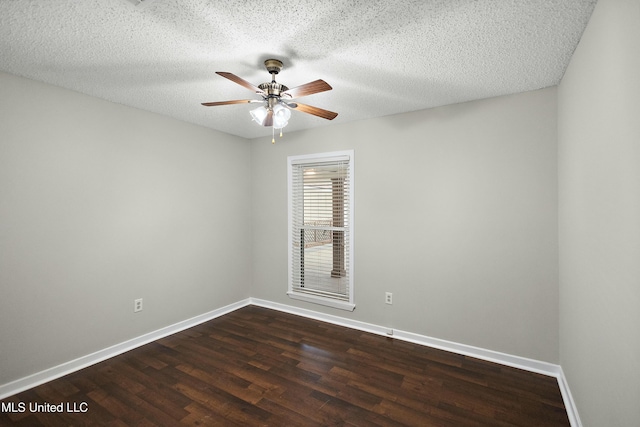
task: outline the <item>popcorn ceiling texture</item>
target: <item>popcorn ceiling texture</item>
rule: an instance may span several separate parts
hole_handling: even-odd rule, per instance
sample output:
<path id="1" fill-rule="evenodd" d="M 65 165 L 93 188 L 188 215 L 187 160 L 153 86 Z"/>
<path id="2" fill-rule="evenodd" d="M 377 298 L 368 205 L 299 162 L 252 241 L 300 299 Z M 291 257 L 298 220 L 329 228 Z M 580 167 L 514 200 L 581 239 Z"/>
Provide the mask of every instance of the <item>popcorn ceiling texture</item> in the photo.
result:
<path id="1" fill-rule="evenodd" d="M 261 98 L 213 72 L 229 71 L 256 85 L 271 80 L 262 62 L 271 56 L 285 62 L 277 81 L 292 88 L 321 77 L 335 89 L 299 100 L 340 114 L 333 122 L 294 111 L 286 132 L 393 114 L 548 87 L 559 83 L 597 0 L 311 0 L 235 0 L 217 1 L 195 0 L 148 0 L 137 7 L 127 0 L 16 0 L 0 2 L 0 70 L 70 89 L 118 103 L 166 115 L 246 138 L 270 135 L 271 131 L 251 122 L 249 112 L 256 105 L 243 104 L 204 108 L 200 102 Z"/>

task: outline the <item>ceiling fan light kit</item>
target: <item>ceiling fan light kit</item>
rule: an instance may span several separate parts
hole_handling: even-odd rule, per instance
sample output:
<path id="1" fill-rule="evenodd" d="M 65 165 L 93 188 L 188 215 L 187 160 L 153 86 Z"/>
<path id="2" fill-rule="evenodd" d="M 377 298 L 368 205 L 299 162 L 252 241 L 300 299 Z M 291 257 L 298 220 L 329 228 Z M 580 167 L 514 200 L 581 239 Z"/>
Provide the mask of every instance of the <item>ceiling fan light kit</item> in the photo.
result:
<path id="1" fill-rule="evenodd" d="M 282 137 L 282 129 L 287 125 L 291 115 L 291 110 L 299 111 L 329 120 L 334 119 L 338 114 L 330 111 L 308 105 L 292 102 L 288 100 L 326 91 L 331 90 L 331 86 L 322 80 L 318 80 L 290 89 L 284 85 L 276 82 L 275 77 L 283 69 L 283 63 L 276 59 L 268 59 L 263 63 L 272 77 L 271 81 L 256 86 L 231 73 L 225 72 L 217 72 L 215 73 L 230 80 L 252 91 L 261 96 L 263 100 L 236 100 L 202 103 L 203 106 L 215 106 L 248 103 L 262 103 L 262 106 L 250 111 L 251 119 L 262 126 L 272 127 L 272 143 L 275 143 L 275 129 L 279 129 Z"/>

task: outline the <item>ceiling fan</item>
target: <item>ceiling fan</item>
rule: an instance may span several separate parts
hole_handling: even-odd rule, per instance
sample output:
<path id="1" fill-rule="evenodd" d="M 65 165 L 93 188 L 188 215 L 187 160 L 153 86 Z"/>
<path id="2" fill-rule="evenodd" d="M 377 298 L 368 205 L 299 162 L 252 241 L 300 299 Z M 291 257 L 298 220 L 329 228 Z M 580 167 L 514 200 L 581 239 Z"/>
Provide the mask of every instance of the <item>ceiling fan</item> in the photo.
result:
<path id="1" fill-rule="evenodd" d="M 256 86 L 229 72 L 217 72 L 215 73 L 234 82 L 252 91 L 261 96 L 263 100 L 248 99 L 201 103 L 205 106 L 215 106 L 248 103 L 259 103 L 263 105 L 250 112 L 253 118 L 258 124 L 280 130 L 287 125 L 291 114 L 291 110 L 299 111 L 320 117 L 332 121 L 338 114 L 334 112 L 312 106 L 290 101 L 297 98 L 331 90 L 331 86 L 321 79 L 301 85 L 291 89 L 284 85 L 276 82 L 275 77 L 282 69 L 283 63 L 276 59 L 268 59 L 263 63 L 272 77 L 271 81 Z"/>

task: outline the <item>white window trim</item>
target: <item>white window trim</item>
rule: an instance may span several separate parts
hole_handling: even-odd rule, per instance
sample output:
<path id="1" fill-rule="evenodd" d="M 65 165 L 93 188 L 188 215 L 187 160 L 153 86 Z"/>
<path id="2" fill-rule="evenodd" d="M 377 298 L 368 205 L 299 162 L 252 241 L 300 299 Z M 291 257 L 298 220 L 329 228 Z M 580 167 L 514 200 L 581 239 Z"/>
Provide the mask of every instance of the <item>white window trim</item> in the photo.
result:
<path id="1" fill-rule="evenodd" d="M 354 187 L 355 165 L 354 150 L 345 150 L 333 152 L 293 156 L 287 157 L 287 167 L 288 211 L 288 237 L 287 241 L 288 249 L 288 289 L 287 294 L 290 298 L 307 302 L 318 304 L 349 311 L 355 310 L 355 295 L 353 275 L 354 267 L 354 219 L 355 215 L 354 194 L 355 194 Z M 325 298 L 294 291 L 292 274 L 293 268 L 293 249 L 291 244 L 293 237 L 293 197 L 292 193 L 293 183 L 293 174 L 292 165 L 301 163 L 339 160 L 340 158 L 344 159 L 348 157 L 350 170 L 349 177 L 349 182 L 350 190 L 348 195 L 350 208 L 348 253 L 349 259 L 348 265 L 351 267 L 347 271 L 349 294 L 349 301 L 342 301 L 329 298 Z"/>

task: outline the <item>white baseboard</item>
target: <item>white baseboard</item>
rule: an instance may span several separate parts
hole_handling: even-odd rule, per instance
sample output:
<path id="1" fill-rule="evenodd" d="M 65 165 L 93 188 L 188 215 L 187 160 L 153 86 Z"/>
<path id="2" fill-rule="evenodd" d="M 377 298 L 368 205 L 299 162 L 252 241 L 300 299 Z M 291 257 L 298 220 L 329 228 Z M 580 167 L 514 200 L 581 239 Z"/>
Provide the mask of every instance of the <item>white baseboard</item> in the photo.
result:
<path id="1" fill-rule="evenodd" d="M 0 386 L 0 400 L 5 398 L 79 370 L 167 336 L 195 326 L 241 308 L 250 304 L 250 299 L 246 299 L 174 324 L 90 354 L 14 381 Z"/>
<path id="2" fill-rule="evenodd" d="M 249 298 L 166 327 L 82 357 L 0 386 L 0 400 L 5 398 L 105 360 L 146 344 L 213 319 L 248 305 L 254 305 L 272 309 L 358 330 L 372 333 L 439 349 L 554 377 L 557 379 L 570 422 L 572 427 L 583 427 L 561 366 L 536 360 L 430 337 L 350 319 L 256 298 Z"/>
<path id="3" fill-rule="evenodd" d="M 560 366 L 560 371 L 558 376 L 558 380 L 559 386 L 570 423 L 572 427 L 583 427 L 574 401 L 566 378 L 564 372 Z"/>
<path id="4" fill-rule="evenodd" d="M 251 304 L 318 320 L 334 324 L 389 337 L 476 358 L 554 377 L 558 377 L 561 366 L 553 364 L 476 347 L 435 338 L 395 329 L 391 330 L 389 328 L 332 315 L 326 314 L 260 299 L 250 298 Z"/>
<path id="5" fill-rule="evenodd" d="M 413 333 L 385 327 L 296 307 L 255 298 L 250 298 L 251 304 L 330 323 L 418 344 L 484 360 L 556 378 L 558 383 L 569 420 L 572 427 L 582 427 L 580 420 L 561 366 L 559 365 L 472 346 L 439 339 Z"/>

